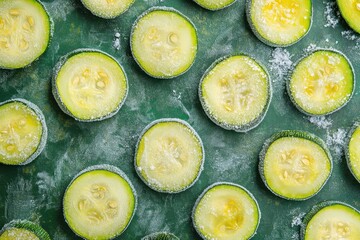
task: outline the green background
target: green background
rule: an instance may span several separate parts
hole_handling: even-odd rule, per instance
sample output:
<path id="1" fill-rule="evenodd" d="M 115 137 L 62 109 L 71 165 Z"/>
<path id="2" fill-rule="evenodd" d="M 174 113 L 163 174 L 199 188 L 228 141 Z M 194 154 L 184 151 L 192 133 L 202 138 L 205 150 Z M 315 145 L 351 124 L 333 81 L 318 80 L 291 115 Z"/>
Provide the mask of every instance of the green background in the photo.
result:
<path id="1" fill-rule="evenodd" d="M 0 226 L 14 219 L 23 218 L 39 222 L 54 239 L 77 239 L 63 220 L 61 201 L 65 188 L 77 173 L 88 166 L 103 163 L 112 164 L 122 169 L 132 181 L 138 193 L 138 207 L 130 226 L 118 239 L 138 239 L 147 234 L 157 231 L 171 231 L 182 239 L 200 239 L 193 228 L 190 216 L 193 205 L 200 193 L 209 185 L 218 181 L 228 181 L 242 185 L 252 192 L 260 205 L 262 216 L 258 231 L 253 239 L 298 239 L 297 217 L 308 211 L 312 205 L 324 200 L 340 200 L 360 209 L 360 197 L 359 184 L 347 169 L 346 162 L 341 152 L 341 141 L 331 143 L 330 148 L 334 156 L 334 169 L 331 177 L 321 192 L 311 199 L 301 202 L 283 200 L 275 196 L 266 189 L 258 174 L 258 155 L 264 141 L 277 131 L 288 129 L 306 130 L 316 134 L 325 140 L 341 129 L 347 131 L 359 114 L 360 90 L 358 85 L 352 99 L 347 106 L 326 118 L 333 124 L 324 129 L 310 123 L 308 118 L 295 109 L 285 92 L 284 79 L 271 68 L 272 53 L 274 49 L 263 44 L 253 35 L 245 18 L 245 5 L 243 0 L 238 1 L 227 9 L 215 12 L 206 11 L 190 0 L 139 0 L 124 14 L 114 20 L 104 20 L 91 15 L 78 0 L 43 0 L 56 25 L 50 47 L 40 59 L 27 68 L 12 71 L 0 70 L 0 102 L 20 96 L 37 104 L 44 111 L 49 131 L 49 135 L 45 151 L 32 163 L 25 166 L 0 166 Z M 101 122 L 89 123 L 79 123 L 61 112 L 51 93 L 50 82 L 54 66 L 60 57 L 75 49 L 84 47 L 100 49 L 114 56 L 123 66 L 128 76 L 130 88 L 128 97 L 119 113 L 112 118 Z M 268 69 L 273 82 L 273 98 L 268 112 L 263 122 L 256 128 L 245 134 L 225 130 L 212 123 L 203 112 L 197 93 L 198 83 L 205 70 L 219 57 L 241 51 L 254 57 Z M 158 193 L 148 188 L 136 175 L 133 165 L 135 145 L 141 130 L 152 121 L 163 117 L 176 117 L 188 121 L 199 134 L 204 143 L 206 158 L 203 171 L 197 183 L 185 192 L 174 194 Z M 141 13 L 150 7 L 159 5 L 171 6 L 186 14 L 194 23 L 198 31 L 199 45 L 197 57 L 191 69 L 182 76 L 169 80 L 160 80 L 149 77 L 138 67 L 131 55 L 129 44 L 129 36 L 132 24 Z M 310 44 L 315 44 L 319 47 L 335 48 L 345 53 L 354 65 L 356 74 L 360 76 L 360 36 L 355 34 L 353 41 L 343 38 L 342 32 L 350 29 L 342 19 L 334 28 L 324 26 L 327 22 L 325 11 L 329 1 L 314 1 L 314 21 L 310 32 L 303 40 L 288 48 L 294 62 L 298 60 Z M 113 45 L 116 32 L 120 33 L 121 48 L 117 51 Z"/>

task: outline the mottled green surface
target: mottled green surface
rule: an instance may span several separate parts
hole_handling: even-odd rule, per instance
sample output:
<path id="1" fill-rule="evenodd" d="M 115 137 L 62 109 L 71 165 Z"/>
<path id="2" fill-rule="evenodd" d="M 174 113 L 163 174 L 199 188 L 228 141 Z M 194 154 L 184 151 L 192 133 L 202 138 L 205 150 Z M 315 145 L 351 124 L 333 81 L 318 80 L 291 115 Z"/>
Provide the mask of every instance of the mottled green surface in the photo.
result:
<path id="1" fill-rule="evenodd" d="M 303 202 L 288 201 L 275 196 L 263 184 L 257 170 L 259 152 L 264 141 L 275 132 L 286 129 L 297 129 L 312 132 L 325 140 L 341 129 L 348 130 L 359 114 L 360 86 L 356 86 L 355 94 L 347 106 L 327 118 L 333 121 L 332 125 L 322 130 L 313 124 L 291 104 L 284 90 L 284 79 L 277 77 L 276 72 L 270 69 L 271 54 L 274 49 L 265 45 L 255 38 L 246 21 L 244 1 L 240 0 L 226 9 L 216 12 L 206 11 L 190 0 L 137 0 L 129 11 L 114 20 L 105 20 L 93 16 L 76 0 L 45 0 L 45 4 L 55 23 L 55 33 L 49 48 L 39 61 L 24 69 L 10 71 L 0 70 L 0 102 L 16 97 L 28 99 L 38 105 L 45 114 L 49 130 L 48 143 L 43 153 L 32 164 L 20 167 L 0 165 L 0 226 L 13 219 L 26 218 L 40 223 L 53 239 L 77 239 L 63 220 L 61 202 L 65 188 L 77 173 L 88 166 L 103 163 L 112 164 L 122 169 L 132 181 L 138 193 L 138 209 L 128 229 L 118 239 L 138 239 L 153 232 L 162 231 L 172 232 L 182 239 L 199 239 L 192 226 L 190 217 L 193 204 L 200 193 L 209 185 L 218 181 L 230 181 L 246 187 L 258 200 L 262 215 L 258 232 L 253 239 L 263 240 L 284 239 L 298 239 L 299 230 L 295 223 L 296 217 L 309 210 L 314 204 L 324 200 L 341 200 L 360 209 L 360 186 L 347 168 L 345 159 L 338 151 L 341 144 L 331 144 L 330 149 L 334 156 L 334 169 L 329 181 L 317 196 Z M 218 57 L 240 52 L 252 55 L 267 68 L 273 80 L 274 93 L 268 114 L 257 128 L 245 134 L 226 131 L 212 123 L 202 110 L 197 93 L 198 83 L 203 73 Z M 62 113 L 51 94 L 50 81 L 54 66 L 60 57 L 75 49 L 85 47 L 97 48 L 114 56 L 124 67 L 129 79 L 130 88 L 128 97 L 119 113 L 109 120 L 93 123 L 79 123 Z M 137 177 L 133 165 L 133 160 L 136 141 L 143 128 L 152 121 L 163 117 L 176 117 L 188 121 L 199 134 L 204 143 L 206 156 L 204 168 L 199 180 L 194 186 L 182 193 L 171 195 L 158 193 L 150 189 Z M 199 42 L 199 51 L 193 67 L 182 76 L 171 80 L 159 80 L 149 77 L 141 71 L 131 56 L 129 45 L 129 35 L 132 23 L 144 10 L 155 5 L 172 6 L 187 15 L 194 23 L 198 30 Z M 314 1 L 314 23 L 308 35 L 298 43 L 288 48 L 294 62 L 301 57 L 305 49 L 312 43 L 320 47 L 333 47 L 345 53 L 353 64 L 357 75 L 360 76 L 360 35 L 355 35 L 353 40 L 344 39 L 342 32 L 350 29 L 342 18 L 335 28 L 326 27 L 325 4 L 321 1 Z M 115 32 L 120 32 L 121 50 L 116 50 L 113 45 Z"/>

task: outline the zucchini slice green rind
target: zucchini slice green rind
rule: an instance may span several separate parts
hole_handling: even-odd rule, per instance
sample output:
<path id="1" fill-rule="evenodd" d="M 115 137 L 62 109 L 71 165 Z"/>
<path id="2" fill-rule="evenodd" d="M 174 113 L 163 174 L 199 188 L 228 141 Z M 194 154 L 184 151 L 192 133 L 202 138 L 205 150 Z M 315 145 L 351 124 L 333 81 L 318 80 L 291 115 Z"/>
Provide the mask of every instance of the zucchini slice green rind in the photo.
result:
<path id="1" fill-rule="evenodd" d="M 260 221 L 261 215 L 259 207 L 256 200 L 248 190 L 241 186 L 236 184 L 224 182 L 218 182 L 208 187 L 198 198 L 193 208 L 192 217 L 194 227 L 199 235 L 204 239 L 209 240 L 213 239 L 222 240 L 230 240 L 249 239 L 255 234 Z"/>
<path id="2" fill-rule="evenodd" d="M 200 82 L 199 89 L 199 97 L 203 108 L 208 117 L 216 124 L 228 130 L 234 130 L 240 132 L 245 132 L 259 125 L 265 116 L 271 100 L 272 94 L 270 79 L 266 70 L 253 59 L 244 55 L 235 55 L 221 58 L 214 62 L 205 73 Z"/>
<path id="3" fill-rule="evenodd" d="M 24 99 L 17 98 L 0 103 L 0 163 L 11 165 L 24 165 L 29 163 L 38 157 L 43 150 L 45 146 L 47 138 L 47 128 L 44 116 L 41 110 L 34 104 Z"/>
<path id="4" fill-rule="evenodd" d="M 79 49 L 63 57 L 56 66 L 54 76 L 52 82 L 52 91 L 55 98 L 62 111 L 79 121 L 87 122 L 104 120 L 113 116 L 117 113 L 123 104 L 127 96 L 128 90 L 128 86 L 127 77 L 121 65 L 111 56 L 98 50 L 88 49 Z"/>
<path id="5" fill-rule="evenodd" d="M 345 148 L 345 154 L 347 162 L 348 168 L 349 166 L 350 171 L 360 184 L 360 123 L 356 122 L 350 131 L 348 136 L 348 140 L 346 145 Z"/>
<path id="6" fill-rule="evenodd" d="M 270 46 L 281 47 L 285 47 L 294 44 L 306 35 L 310 29 L 312 24 L 312 0 L 246 0 L 246 11 L 249 24 L 252 30 L 259 40 Z"/>
<path id="7" fill-rule="evenodd" d="M 179 240 L 179 238 L 174 235 L 174 234 L 166 232 L 155 232 L 157 233 L 153 233 L 142 238 L 141 240 Z"/>
<path id="8" fill-rule="evenodd" d="M 126 11 L 133 4 L 135 0 L 81 0 L 84 6 L 94 15 L 103 18 L 108 19 L 112 19 L 120 15 Z"/>
<path id="9" fill-rule="evenodd" d="M 74 233 L 83 238 L 88 239 L 111 239 L 121 234 L 127 227 L 131 221 L 136 209 L 137 199 L 135 190 L 128 178 L 121 170 L 113 166 L 107 165 L 96 165 L 85 169 L 75 176 L 67 188 L 64 195 L 63 202 L 63 211 L 65 219 L 67 223 Z"/>
<path id="10" fill-rule="evenodd" d="M 151 123 L 145 128 L 141 134 L 137 144 L 135 156 L 135 169 L 140 178 L 152 189 L 160 192 L 175 193 L 183 191 L 192 186 L 198 178 L 203 168 L 204 158 L 205 154 L 202 142 L 200 138 L 193 128 L 186 122 L 179 119 L 160 119 Z"/>
<path id="11" fill-rule="evenodd" d="M 341 202 L 333 201 L 327 201 L 314 206 L 310 211 L 305 217 L 303 222 L 304 222 L 301 226 L 301 239 L 304 240 L 333 239 L 358 240 L 360 235 L 360 212 L 356 209 L 349 205 Z"/>
<path id="12" fill-rule="evenodd" d="M 330 176 L 332 171 L 332 158 L 328 149 L 323 141 L 316 136 L 307 132 L 291 130 L 277 132 L 271 138 L 266 141 L 260 154 L 259 171 L 262 179 L 268 189 L 277 196 L 290 200 L 305 200 L 317 194 L 325 184 Z"/>
<path id="13" fill-rule="evenodd" d="M 216 0 L 194 0 L 197 4 L 206 9 L 214 11 L 222 9 L 228 7 L 237 1 L 235 0 L 226 0 L 222 1 Z"/>
<path id="14" fill-rule="evenodd" d="M 184 15 L 173 8 L 163 7 L 153 7 L 144 12 L 135 22 L 132 28 L 130 45 L 133 56 L 140 67 L 149 75 L 156 78 L 172 78 L 180 75 L 186 72 L 192 65 L 195 59 L 197 51 L 197 35 L 195 27 L 191 21 Z"/>
<path id="15" fill-rule="evenodd" d="M 43 5 L 38 0 L 2 0 L 0 6 L 0 68 L 9 69 L 15 69 L 25 67 L 34 61 L 42 55 L 48 47 L 52 33 L 52 23 L 50 18 Z"/>
<path id="16" fill-rule="evenodd" d="M 360 1 L 358 0 L 337 0 L 337 4 L 338 6 L 342 16 L 351 28 L 358 33 L 360 33 L 360 23 L 359 25 L 360 19 Z"/>
<path id="17" fill-rule="evenodd" d="M 18 239 L 25 240 L 49 240 L 51 239 L 47 232 L 40 226 L 39 225 L 34 223 L 27 220 L 14 220 L 4 225 L 0 232 L 0 240 L 20 240 Z"/>
<path id="18" fill-rule="evenodd" d="M 319 115 L 326 115 L 334 112 L 340 109 L 349 102 L 353 94 L 355 87 L 355 76 L 353 68 L 349 60 L 340 52 L 333 50 L 320 49 L 303 58 L 296 64 L 294 69 L 287 84 L 287 90 L 291 100 L 296 107 L 302 112 L 308 115 L 314 116 Z"/>

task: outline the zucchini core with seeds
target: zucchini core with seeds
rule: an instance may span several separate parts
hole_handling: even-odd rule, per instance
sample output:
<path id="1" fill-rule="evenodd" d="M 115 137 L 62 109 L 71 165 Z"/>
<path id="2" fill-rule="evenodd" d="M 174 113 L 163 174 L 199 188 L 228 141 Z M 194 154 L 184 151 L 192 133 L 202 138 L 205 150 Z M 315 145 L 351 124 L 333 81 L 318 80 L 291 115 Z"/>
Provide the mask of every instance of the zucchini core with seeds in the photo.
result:
<path id="1" fill-rule="evenodd" d="M 359 26 L 360 18 L 360 0 L 337 0 L 337 4 L 338 6 L 342 16 L 351 28 L 358 33 L 360 33 L 360 24 Z"/>
<path id="2" fill-rule="evenodd" d="M 349 168 L 351 172 L 358 181 L 360 182 L 360 128 L 359 123 L 356 123 L 352 130 L 350 134 L 350 138 L 346 149 L 346 153 L 347 163 Z"/>
<path id="3" fill-rule="evenodd" d="M 134 2 L 136 0 L 81 0 L 83 4 L 90 12 L 96 16 L 107 19 L 111 19 L 116 17 L 120 15 L 126 11 Z"/>

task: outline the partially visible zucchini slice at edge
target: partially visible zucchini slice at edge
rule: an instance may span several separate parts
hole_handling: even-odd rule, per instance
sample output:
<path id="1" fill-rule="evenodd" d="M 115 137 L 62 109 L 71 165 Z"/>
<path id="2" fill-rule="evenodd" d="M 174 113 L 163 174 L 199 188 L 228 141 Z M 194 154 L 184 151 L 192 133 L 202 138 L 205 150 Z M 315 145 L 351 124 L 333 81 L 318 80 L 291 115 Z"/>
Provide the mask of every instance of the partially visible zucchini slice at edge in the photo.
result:
<path id="1" fill-rule="evenodd" d="M 153 233 L 142 238 L 141 240 L 179 240 L 179 238 L 174 235 L 174 234 L 166 232 L 155 232 L 157 233 Z"/>
<path id="2" fill-rule="evenodd" d="M 111 239 L 119 235 L 124 232 L 134 216 L 137 204 L 137 199 L 136 192 L 130 181 L 124 173 L 119 169 L 110 165 L 95 165 L 87 168 L 77 174 L 66 189 L 63 200 L 63 212 L 66 222 L 76 235 L 86 239 Z"/>
<path id="3" fill-rule="evenodd" d="M 52 22 L 49 16 L 41 2 L 36 0 L 2 0 L 0 6 L 0 68 L 9 69 L 17 69 L 27 66 L 38 58 L 44 53 L 48 46 L 52 35 Z"/>
<path id="4" fill-rule="evenodd" d="M 339 8 L 340 12 L 342 16 L 351 28 L 355 31 L 360 34 L 360 23 L 359 25 L 360 19 L 360 1 L 356 0 L 337 0 L 337 4 Z"/>
<path id="5" fill-rule="evenodd" d="M 102 1 L 96 0 L 81 0 L 83 4 L 90 12 L 96 16 L 107 19 L 112 19 L 120 15 L 126 11 L 133 4 L 135 0 L 100 0 Z"/>
<path id="6" fill-rule="evenodd" d="M 208 240 L 214 239 L 221 240 L 249 239 L 254 236 L 260 222 L 261 215 L 259 207 L 255 198 L 248 190 L 241 186 L 233 183 L 223 182 L 218 182 L 208 187 L 198 198 L 194 206 L 192 213 L 192 217 L 194 228 L 203 239 Z"/>
<path id="7" fill-rule="evenodd" d="M 0 232 L 0 240 L 49 240 L 51 239 L 47 232 L 40 226 L 39 225 L 27 220 L 14 220 L 4 225 Z"/>
<path id="8" fill-rule="evenodd" d="M 214 62 L 205 73 L 202 78 L 199 85 L 199 97 L 203 108 L 208 117 L 216 124 L 225 129 L 240 132 L 245 132 L 250 130 L 259 125 L 265 116 L 271 101 L 272 95 L 271 82 L 268 73 L 262 66 L 249 56 L 243 55 L 235 55 L 221 58 Z"/>
<path id="9" fill-rule="evenodd" d="M 300 236 L 302 240 L 334 239 L 358 240 L 360 235 L 360 212 L 356 209 L 348 204 L 336 201 L 326 201 L 328 202 L 323 202 L 314 206 L 305 217 L 301 226 L 301 231 Z"/>
<path id="10" fill-rule="evenodd" d="M 348 137 L 347 143 L 345 147 L 345 154 L 347 162 L 348 167 L 350 171 L 355 178 L 360 184 L 360 122 L 356 122 L 349 132 Z"/>
<path id="11" fill-rule="evenodd" d="M 133 57 L 140 67 L 149 75 L 156 78 L 173 78 L 186 72 L 192 65 L 196 57 L 198 40 L 195 26 L 186 16 L 173 8 L 165 7 L 152 7 L 139 16 L 132 27 L 130 44 Z"/>
<path id="12" fill-rule="evenodd" d="M 41 110 L 34 104 L 24 99 L 16 98 L 0 103 L 0 163 L 11 165 L 24 165 L 31 162 L 38 157 L 45 147 L 47 139 L 47 128 L 44 116 Z"/>
<path id="13" fill-rule="evenodd" d="M 224 8 L 228 7 L 237 1 L 235 0 L 225 0 L 221 1 L 217 0 L 194 0 L 197 4 L 206 9 L 214 11 L 223 9 Z"/>
<path id="14" fill-rule="evenodd" d="M 260 153 L 259 172 L 264 183 L 269 190 L 276 195 L 282 198 L 290 200 L 305 200 L 317 194 L 326 183 L 330 176 L 332 171 L 332 158 L 330 153 L 324 142 L 316 136 L 307 132 L 292 130 L 287 130 L 276 133 L 266 141 Z"/>
<path id="15" fill-rule="evenodd" d="M 52 81 L 52 90 L 54 97 L 62 111 L 79 121 L 87 122 L 104 120 L 113 116 L 117 113 L 123 104 L 127 96 L 128 90 L 128 86 L 127 77 L 121 65 L 111 56 L 101 51 L 92 49 L 79 49 L 61 58 L 56 67 Z"/>

